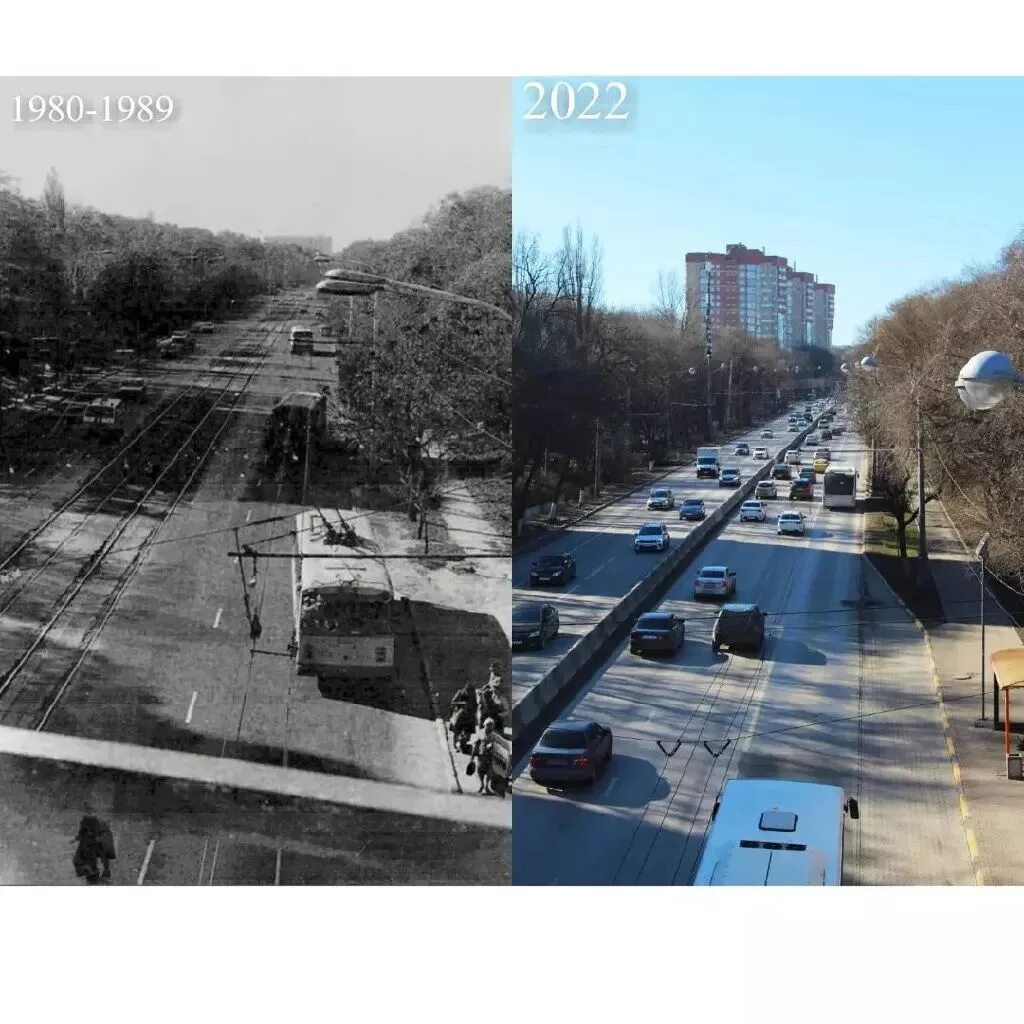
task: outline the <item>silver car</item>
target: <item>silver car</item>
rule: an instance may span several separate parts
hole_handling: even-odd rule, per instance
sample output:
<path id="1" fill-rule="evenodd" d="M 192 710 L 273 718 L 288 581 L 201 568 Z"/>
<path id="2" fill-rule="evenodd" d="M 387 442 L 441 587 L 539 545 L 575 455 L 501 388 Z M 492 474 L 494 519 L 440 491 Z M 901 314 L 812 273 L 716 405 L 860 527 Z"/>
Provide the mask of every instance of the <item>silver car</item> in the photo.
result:
<path id="1" fill-rule="evenodd" d="M 769 457 L 769 452 L 767 447 L 759 446 L 754 449 L 753 458 L 757 460 L 767 460 Z"/>
<path id="2" fill-rule="evenodd" d="M 656 522 L 650 522 L 642 525 L 635 534 L 633 544 L 635 552 L 650 551 L 664 552 L 670 545 L 670 538 L 667 528 L 664 523 Z"/>
<path id="3" fill-rule="evenodd" d="M 694 599 L 707 596 L 727 598 L 735 594 L 736 590 L 736 572 L 725 566 L 705 566 L 698 571 L 694 584 Z"/>
<path id="4" fill-rule="evenodd" d="M 674 506 L 674 496 L 672 491 L 667 488 L 657 488 L 650 491 L 647 501 L 647 510 L 671 510 Z"/>

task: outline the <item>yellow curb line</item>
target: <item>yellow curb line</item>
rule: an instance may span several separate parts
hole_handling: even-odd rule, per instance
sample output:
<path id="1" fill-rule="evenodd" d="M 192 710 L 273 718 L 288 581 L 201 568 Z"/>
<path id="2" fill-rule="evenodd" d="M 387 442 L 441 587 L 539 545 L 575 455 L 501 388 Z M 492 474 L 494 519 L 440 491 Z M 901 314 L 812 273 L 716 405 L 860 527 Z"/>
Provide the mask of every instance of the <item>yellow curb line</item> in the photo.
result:
<path id="1" fill-rule="evenodd" d="M 896 593 L 862 550 L 862 556 L 893 594 L 923 635 L 929 659 L 932 666 L 932 679 L 938 700 L 940 720 L 944 735 L 953 778 L 957 790 L 960 815 L 975 878 L 975 884 L 981 886 L 985 885 L 980 850 L 971 821 L 971 817 L 962 782 L 962 774 L 943 697 L 937 665 L 929 635 L 923 624 Z"/>

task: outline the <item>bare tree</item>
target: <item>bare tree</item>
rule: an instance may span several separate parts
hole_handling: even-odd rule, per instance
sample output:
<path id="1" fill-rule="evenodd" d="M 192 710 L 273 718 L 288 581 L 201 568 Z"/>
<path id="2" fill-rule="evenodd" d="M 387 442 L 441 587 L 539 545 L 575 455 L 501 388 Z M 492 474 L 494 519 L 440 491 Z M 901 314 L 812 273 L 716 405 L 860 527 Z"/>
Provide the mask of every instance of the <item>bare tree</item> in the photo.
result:
<path id="1" fill-rule="evenodd" d="M 657 280 L 654 286 L 654 303 L 652 310 L 654 315 L 681 330 L 685 330 L 685 296 L 679 273 L 675 270 L 668 272 L 659 271 Z"/>

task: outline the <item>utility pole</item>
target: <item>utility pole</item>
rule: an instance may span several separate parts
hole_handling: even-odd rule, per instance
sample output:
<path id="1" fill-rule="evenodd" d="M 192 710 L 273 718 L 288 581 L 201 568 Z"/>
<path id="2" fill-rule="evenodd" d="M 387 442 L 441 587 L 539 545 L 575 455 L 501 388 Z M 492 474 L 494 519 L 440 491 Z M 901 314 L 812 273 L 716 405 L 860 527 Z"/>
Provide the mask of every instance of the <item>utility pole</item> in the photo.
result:
<path id="1" fill-rule="evenodd" d="M 986 677 L 985 642 L 985 566 L 990 540 L 990 532 L 985 532 L 976 547 L 976 555 L 980 562 L 980 612 L 981 642 L 980 649 L 981 653 L 980 674 L 981 724 L 985 724 L 985 699 Z"/>
<path id="2" fill-rule="evenodd" d="M 712 334 L 711 277 L 711 261 L 705 261 L 704 266 L 706 278 L 707 292 L 705 323 L 705 347 L 707 376 L 706 381 L 706 439 L 709 444 L 713 440 L 712 397 L 711 382 Z"/>
<path id="3" fill-rule="evenodd" d="M 727 397 L 724 420 L 724 425 L 727 429 L 731 421 L 731 406 L 732 394 L 733 372 L 733 358 L 730 357 L 727 390 Z"/>
<path id="4" fill-rule="evenodd" d="M 919 504 L 918 520 L 919 534 L 918 550 L 919 582 L 924 579 L 924 572 L 927 568 L 928 561 L 926 522 L 925 487 L 924 455 L 923 448 L 922 416 L 919 396 L 915 394 L 915 400 L 917 419 L 917 484 Z"/>

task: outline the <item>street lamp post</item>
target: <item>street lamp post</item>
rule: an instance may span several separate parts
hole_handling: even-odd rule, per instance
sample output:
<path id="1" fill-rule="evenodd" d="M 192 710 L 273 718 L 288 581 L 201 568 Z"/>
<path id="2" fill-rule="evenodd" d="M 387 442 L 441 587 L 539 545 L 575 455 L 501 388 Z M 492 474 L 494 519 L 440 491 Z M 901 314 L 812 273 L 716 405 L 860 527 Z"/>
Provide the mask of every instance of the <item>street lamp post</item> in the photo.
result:
<path id="1" fill-rule="evenodd" d="M 705 326 L 706 384 L 706 440 L 710 443 L 713 438 L 712 396 L 711 383 L 712 336 L 711 273 L 712 265 L 710 261 L 705 261 L 703 265 L 705 271 L 707 290 Z"/>
<path id="2" fill-rule="evenodd" d="M 985 532 L 975 549 L 975 553 L 980 563 L 980 581 L 979 610 L 981 634 L 980 654 L 981 652 L 980 671 L 981 724 L 985 722 L 985 699 L 986 677 L 985 650 L 985 564 L 990 542 L 990 532 Z"/>

